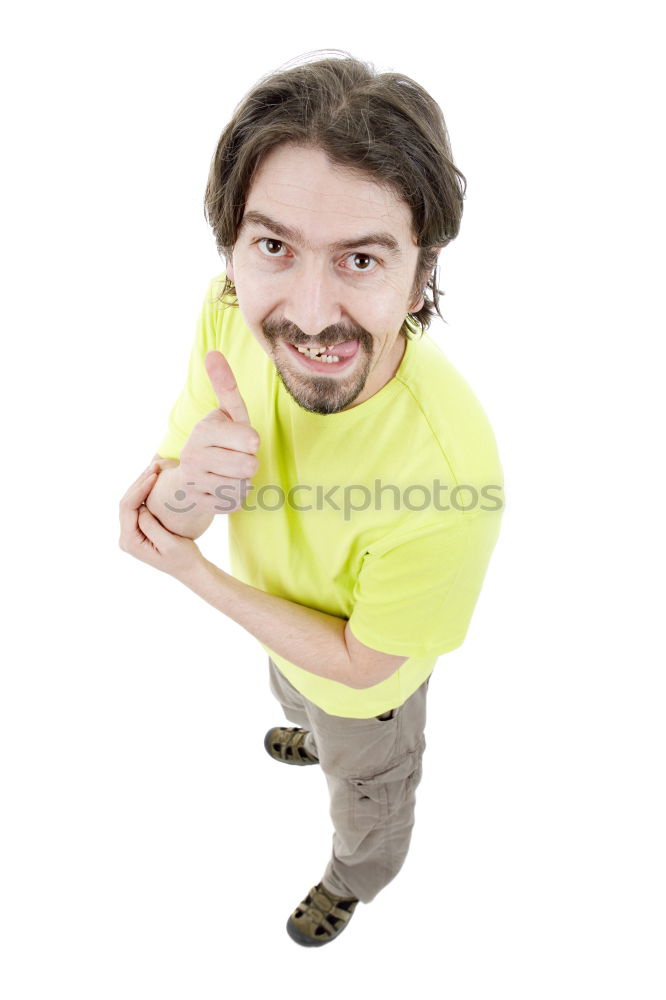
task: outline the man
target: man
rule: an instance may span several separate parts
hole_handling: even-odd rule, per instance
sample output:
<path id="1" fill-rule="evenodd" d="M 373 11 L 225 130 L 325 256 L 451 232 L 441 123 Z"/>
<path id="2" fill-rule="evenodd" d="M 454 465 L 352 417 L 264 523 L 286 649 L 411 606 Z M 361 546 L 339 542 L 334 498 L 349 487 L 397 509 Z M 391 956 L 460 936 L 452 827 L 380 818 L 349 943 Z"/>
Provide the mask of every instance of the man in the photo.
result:
<path id="1" fill-rule="evenodd" d="M 211 283 L 203 305 L 184 388 L 174 406 L 154 464 L 130 487 L 121 503 L 121 548 L 170 574 L 254 635 L 268 652 L 270 686 L 293 727 L 276 726 L 265 735 L 265 748 L 274 761 L 322 768 L 328 783 L 334 829 L 332 854 L 323 875 L 289 917 L 287 931 L 302 946 L 330 943 L 347 926 L 359 901 L 367 903 L 398 873 L 408 851 L 422 763 L 427 686 L 437 657 L 463 643 L 499 531 L 503 477 L 493 433 L 476 397 L 424 330 L 439 303 L 435 267 L 439 252 L 459 231 L 465 180 L 453 163 L 441 110 L 421 87 L 399 74 L 380 74 L 350 58 L 325 58 L 279 72 L 261 81 L 240 104 L 220 139 L 210 172 L 204 205 L 227 270 Z M 227 514 L 233 577 L 207 561 L 194 542 L 217 514 Z"/>

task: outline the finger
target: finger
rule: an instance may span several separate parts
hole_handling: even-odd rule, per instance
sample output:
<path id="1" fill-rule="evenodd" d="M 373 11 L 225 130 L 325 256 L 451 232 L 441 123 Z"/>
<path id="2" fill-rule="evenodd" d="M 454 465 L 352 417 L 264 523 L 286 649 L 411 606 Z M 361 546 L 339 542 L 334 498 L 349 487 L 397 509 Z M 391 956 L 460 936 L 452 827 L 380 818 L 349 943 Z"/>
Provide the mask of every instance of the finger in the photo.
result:
<path id="1" fill-rule="evenodd" d="M 248 490 L 252 484 L 251 478 L 232 477 L 214 474 L 209 474 L 196 489 L 196 494 L 198 498 L 214 498 L 220 495 L 220 491 L 224 491 L 225 495 L 233 492 L 237 493 L 243 490 Z"/>
<path id="2" fill-rule="evenodd" d="M 218 476 L 239 479 L 251 478 L 256 475 L 259 467 L 259 460 L 256 455 L 224 448 L 215 447 L 207 457 L 210 468 L 205 469 L 208 483 Z"/>
<path id="3" fill-rule="evenodd" d="M 130 486 L 120 503 L 119 514 L 121 530 L 129 537 L 136 531 L 136 522 L 137 510 L 145 500 L 154 485 L 157 473 L 153 472 L 149 474 L 144 474 Z"/>
<path id="4" fill-rule="evenodd" d="M 148 493 L 154 484 L 153 481 L 158 474 L 153 466 L 143 472 L 130 486 L 122 499 L 121 503 L 126 505 L 134 502 L 137 496 L 145 497 Z"/>
<path id="5" fill-rule="evenodd" d="M 138 511 L 138 525 L 140 529 L 160 551 L 162 551 L 171 534 L 164 527 L 148 508 L 144 506 Z"/>
<path id="6" fill-rule="evenodd" d="M 196 494 L 197 500 L 200 510 L 213 514 L 231 510 L 239 505 L 254 488 L 249 479 L 234 479 L 216 476 L 204 485 Z"/>
<path id="7" fill-rule="evenodd" d="M 200 423 L 202 425 L 199 430 L 203 445 L 219 447 L 247 453 L 254 454 L 258 451 L 260 444 L 259 434 L 248 423 L 232 421 L 220 408 L 209 412 Z"/>
<path id="8" fill-rule="evenodd" d="M 234 421 L 250 423 L 249 415 L 237 385 L 234 375 L 228 362 L 222 353 L 218 351 L 210 351 L 206 354 L 205 363 L 207 372 L 221 409 Z"/>

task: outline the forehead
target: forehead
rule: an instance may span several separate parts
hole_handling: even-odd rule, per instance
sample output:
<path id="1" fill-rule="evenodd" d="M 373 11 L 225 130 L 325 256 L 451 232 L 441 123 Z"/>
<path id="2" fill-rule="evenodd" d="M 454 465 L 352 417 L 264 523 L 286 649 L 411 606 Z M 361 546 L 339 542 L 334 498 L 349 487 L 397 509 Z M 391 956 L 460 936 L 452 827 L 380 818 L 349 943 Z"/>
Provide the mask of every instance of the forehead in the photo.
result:
<path id="1" fill-rule="evenodd" d="M 408 205 L 390 189 L 379 184 L 368 175 L 332 163 L 322 150 L 289 145 L 283 145 L 271 151 L 261 164 L 247 197 L 245 212 L 255 211 L 300 229 L 313 246 L 323 245 L 363 231 L 386 230 L 402 245 L 416 245 L 413 238 L 411 211 Z"/>

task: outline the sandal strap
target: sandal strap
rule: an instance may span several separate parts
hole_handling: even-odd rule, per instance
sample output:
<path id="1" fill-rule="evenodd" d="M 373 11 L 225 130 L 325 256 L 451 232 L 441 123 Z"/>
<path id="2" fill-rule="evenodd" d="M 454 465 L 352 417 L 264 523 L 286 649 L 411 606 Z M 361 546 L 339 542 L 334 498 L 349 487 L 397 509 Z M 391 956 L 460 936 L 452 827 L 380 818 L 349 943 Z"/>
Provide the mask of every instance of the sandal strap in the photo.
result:
<path id="1" fill-rule="evenodd" d="M 307 759 L 312 761 L 317 760 L 305 747 L 305 740 L 308 732 L 298 727 L 285 728 L 287 727 L 277 727 L 274 733 L 274 737 L 271 742 L 273 744 L 278 744 L 279 748 L 276 755 L 283 761 L 291 760 L 304 756 L 298 752 L 301 747 Z M 273 746 L 274 755 L 275 750 Z"/>
<path id="2" fill-rule="evenodd" d="M 316 940 L 337 936 L 353 914 L 358 900 L 354 898 L 339 897 L 329 892 L 320 882 L 317 886 L 313 887 L 291 917 L 303 933 Z"/>

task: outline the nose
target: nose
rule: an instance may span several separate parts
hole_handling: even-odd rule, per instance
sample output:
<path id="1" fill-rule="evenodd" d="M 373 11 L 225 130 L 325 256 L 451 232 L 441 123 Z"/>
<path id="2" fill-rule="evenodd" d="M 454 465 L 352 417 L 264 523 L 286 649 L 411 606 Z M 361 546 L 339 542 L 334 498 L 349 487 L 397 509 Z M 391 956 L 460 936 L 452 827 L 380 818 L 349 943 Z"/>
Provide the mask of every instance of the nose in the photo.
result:
<path id="1" fill-rule="evenodd" d="M 325 328 L 341 323 L 342 313 L 335 276 L 331 272 L 329 262 L 312 260 L 300 262 L 290 275 L 284 306 L 285 318 L 297 326 L 306 336 L 317 337 Z"/>

